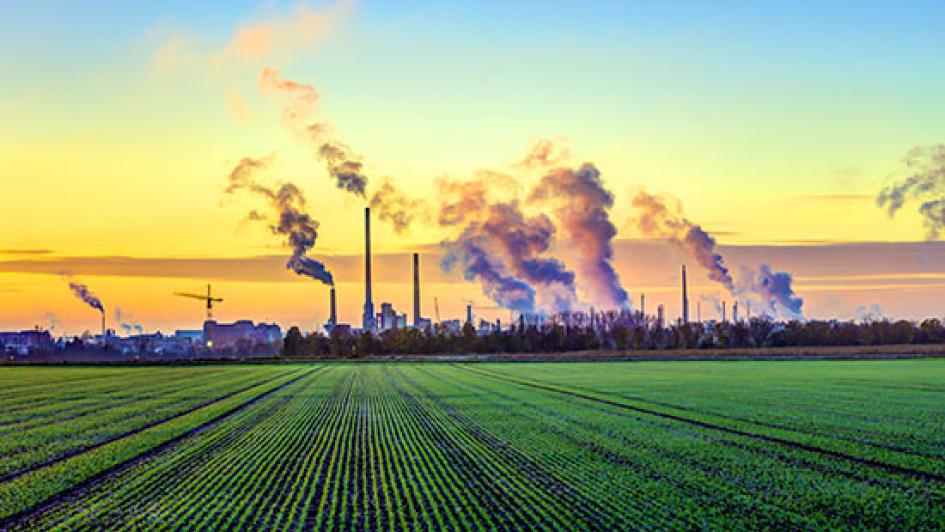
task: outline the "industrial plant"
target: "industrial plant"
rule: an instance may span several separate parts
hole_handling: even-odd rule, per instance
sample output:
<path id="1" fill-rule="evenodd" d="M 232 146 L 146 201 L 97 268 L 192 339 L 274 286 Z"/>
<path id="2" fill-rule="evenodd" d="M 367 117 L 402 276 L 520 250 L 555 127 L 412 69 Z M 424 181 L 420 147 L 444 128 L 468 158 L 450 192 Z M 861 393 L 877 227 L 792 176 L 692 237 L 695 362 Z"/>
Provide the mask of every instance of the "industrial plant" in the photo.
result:
<path id="1" fill-rule="evenodd" d="M 440 320 L 438 307 L 435 320 L 423 316 L 421 306 L 420 253 L 412 253 L 412 317 L 389 302 L 382 302 L 377 310 L 373 300 L 372 277 L 371 211 L 368 206 L 364 211 L 364 299 L 361 323 L 357 326 L 339 321 L 337 310 L 337 288 L 332 282 L 329 289 L 328 318 L 321 328 L 328 337 L 352 337 L 364 334 L 379 335 L 392 331 L 413 329 L 426 333 L 461 335 L 468 329 L 478 336 L 535 328 L 540 331 L 554 327 L 585 328 L 601 336 L 620 328 L 642 328 L 646 330 L 660 330 L 673 325 L 684 326 L 690 323 L 690 303 L 685 264 L 681 268 L 681 314 L 674 324 L 668 323 L 663 305 L 658 305 L 656 316 L 646 315 L 646 295 L 641 293 L 639 309 L 635 312 L 628 309 L 574 311 L 551 313 L 510 311 L 508 322 L 475 319 L 475 309 L 499 310 L 500 306 L 478 307 L 471 300 L 465 305 L 465 317 Z M 71 281 L 70 286 L 76 296 L 100 313 L 101 329 L 99 334 L 86 333 L 80 336 L 55 338 L 47 331 L 40 329 L 0 333 L 0 345 L 7 356 L 24 356 L 34 353 L 63 353 L 71 351 L 90 353 L 115 353 L 132 356 L 174 357 L 227 356 L 276 356 L 281 353 L 284 331 L 276 324 L 256 323 L 243 319 L 230 323 L 219 323 L 213 316 L 214 305 L 225 300 L 214 293 L 209 283 L 205 293 L 175 292 L 174 296 L 198 300 L 205 305 L 206 317 L 201 329 L 177 330 L 172 334 L 146 333 L 138 326 L 138 334 L 118 335 L 115 330 L 106 328 L 105 306 L 85 285 Z M 726 302 L 720 301 L 718 318 L 705 321 L 703 329 L 709 335 L 717 323 L 727 324 Z M 733 323 L 739 323 L 738 302 L 733 302 L 731 319 Z M 697 302 L 698 309 L 696 322 L 702 324 L 701 302 Z M 745 317 L 746 321 L 751 319 L 749 304 Z"/>

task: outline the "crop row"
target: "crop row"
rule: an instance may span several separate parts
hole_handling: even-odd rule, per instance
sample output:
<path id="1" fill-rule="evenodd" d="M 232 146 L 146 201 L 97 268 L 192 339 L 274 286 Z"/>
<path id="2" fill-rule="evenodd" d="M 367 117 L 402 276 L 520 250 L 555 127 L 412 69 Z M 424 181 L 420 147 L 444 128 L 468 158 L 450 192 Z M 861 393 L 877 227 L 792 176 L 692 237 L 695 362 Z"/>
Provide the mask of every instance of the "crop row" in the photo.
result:
<path id="1" fill-rule="evenodd" d="M 229 396 L 224 396 L 197 409 L 93 448 L 85 452 L 31 471 L 6 482 L 0 484 L 0 519 L 7 519 L 24 512 L 30 512 L 34 507 L 142 454 L 185 435 L 207 423 L 226 415 L 313 371 L 297 368 L 291 372 Z"/>
<path id="2" fill-rule="evenodd" d="M 424 386 L 445 396 L 449 402 L 540 462 L 556 464 L 555 471 L 576 476 L 572 483 L 592 493 L 616 491 L 618 500 L 655 500 L 653 508 L 665 507 L 685 519 L 694 519 L 702 526 L 727 526 L 740 521 L 743 526 L 806 527 L 815 522 L 821 526 L 890 522 L 934 523 L 943 518 L 941 510 L 929 511 L 942 503 L 942 484 L 896 475 L 825 456 L 635 412 L 622 411 L 605 405 L 554 394 L 468 373 L 459 375 L 452 368 L 411 369 L 425 375 L 421 380 Z M 489 393 L 489 402 L 476 401 L 472 398 Z"/>
<path id="3" fill-rule="evenodd" d="M 601 528 L 621 521 L 618 513 L 568 486 L 562 479 L 498 441 L 468 419 L 460 418 L 430 399 L 395 367 L 337 367 L 295 383 L 218 425 L 92 485 L 87 490 L 32 518 L 33 526 L 166 526 L 172 528 L 321 528 L 358 529 L 418 528 L 423 529 Z"/>

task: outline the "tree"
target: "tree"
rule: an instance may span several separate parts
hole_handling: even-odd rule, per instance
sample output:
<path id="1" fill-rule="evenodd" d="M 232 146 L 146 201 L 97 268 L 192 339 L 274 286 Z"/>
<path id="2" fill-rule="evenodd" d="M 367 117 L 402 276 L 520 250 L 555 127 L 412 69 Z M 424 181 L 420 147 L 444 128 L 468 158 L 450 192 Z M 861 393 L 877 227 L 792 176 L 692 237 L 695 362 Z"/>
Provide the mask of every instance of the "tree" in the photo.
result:
<path id="1" fill-rule="evenodd" d="M 304 354 L 303 349 L 304 339 L 300 330 L 297 326 L 292 326 L 287 332 L 283 344 L 283 356 L 299 356 Z"/>

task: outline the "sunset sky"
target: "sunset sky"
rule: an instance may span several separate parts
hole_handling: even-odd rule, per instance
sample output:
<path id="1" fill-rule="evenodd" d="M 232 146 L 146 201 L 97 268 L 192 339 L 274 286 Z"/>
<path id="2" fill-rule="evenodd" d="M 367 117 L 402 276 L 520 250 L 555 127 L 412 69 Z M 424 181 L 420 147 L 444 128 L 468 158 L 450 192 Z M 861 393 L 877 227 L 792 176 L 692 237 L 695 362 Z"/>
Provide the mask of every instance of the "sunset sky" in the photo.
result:
<path id="1" fill-rule="evenodd" d="M 909 206 L 892 219 L 874 201 L 881 188 L 904 174 L 902 159 L 911 148 L 945 142 L 945 34 L 941 30 L 945 7 L 939 2 L 371 2 L 39 2 L 6 3 L 0 21 L 0 330 L 50 325 L 71 333 L 95 327 L 97 316 L 70 294 L 63 273 L 82 280 L 102 299 L 110 315 L 117 306 L 150 330 L 199 327 L 201 304 L 169 295 L 213 283 L 224 299 L 218 318 L 268 320 L 312 329 L 326 318 L 327 288 L 283 270 L 289 253 L 265 227 L 247 220 L 252 197 L 225 194 L 226 177 L 242 157 L 277 154 L 268 178 L 300 184 L 321 227 L 313 255 L 323 258 L 338 276 L 342 320 L 358 323 L 362 297 L 360 261 L 363 199 L 336 189 L 319 160 L 285 125 L 279 100 L 259 89 L 264 66 L 318 90 L 318 116 L 363 158 L 371 187 L 387 178 L 412 197 L 429 200 L 437 177 L 461 180 L 484 168 L 515 174 L 527 187 L 542 175 L 515 167 L 535 139 L 552 138 L 569 148 L 567 167 L 593 161 L 616 200 L 610 217 L 617 229 L 615 266 L 628 293 L 678 313 L 678 265 L 687 259 L 670 246 L 644 241 L 636 231 L 629 199 L 641 189 L 678 198 L 688 217 L 716 237 L 732 271 L 763 261 L 792 274 L 807 317 L 849 318 L 878 307 L 892 317 L 941 316 L 945 284 L 945 246 L 926 242 L 921 217 Z M 380 254 L 374 304 L 387 300 L 409 312 L 409 251 L 424 251 L 424 309 L 432 317 L 434 295 L 444 316 L 458 315 L 467 298 L 491 307 L 478 285 L 439 270 L 438 244 L 447 234 L 434 223 L 420 223 L 400 235 L 381 222 L 374 224 L 375 251 Z M 695 294 L 724 296 L 700 273 L 693 274 Z M 508 316 L 505 312 L 483 309 L 483 317 Z"/>

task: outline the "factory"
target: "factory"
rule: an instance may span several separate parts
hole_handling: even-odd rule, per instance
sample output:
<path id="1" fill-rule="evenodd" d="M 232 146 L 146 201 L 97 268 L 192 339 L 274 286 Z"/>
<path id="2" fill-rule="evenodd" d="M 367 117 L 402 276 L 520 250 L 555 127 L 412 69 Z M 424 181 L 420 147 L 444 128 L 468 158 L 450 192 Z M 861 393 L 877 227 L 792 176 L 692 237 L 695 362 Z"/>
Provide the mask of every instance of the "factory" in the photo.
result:
<path id="1" fill-rule="evenodd" d="M 364 212 L 365 242 L 365 296 L 360 332 L 378 333 L 411 327 L 426 330 L 433 326 L 432 320 L 422 317 L 420 299 L 420 257 L 418 253 L 413 253 L 412 257 L 413 277 L 413 316 L 412 323 L 406 312 L 397 312 L 392 303 L 386 302 L 381 303 L 379 312 L 375 312 L 375 306 L 373 301 L 372 278 L 371 219 L 370 208 L 366 207 Z M 329 334 L 338 334 L 342 331 L 349 332 L 354 332 L 353 328 L 348 324 L 339 323 L 337 316 L 336 287 L 332 286 L 329 293 L 329 317 L 323 328 Z"/>

